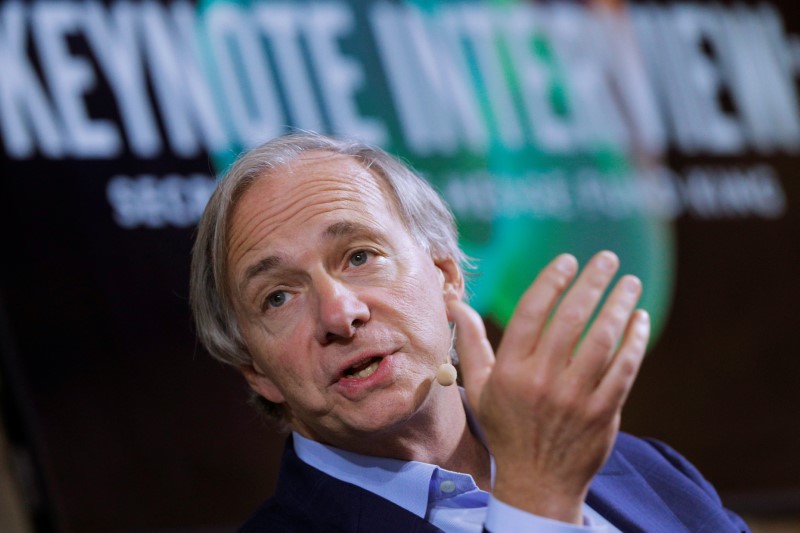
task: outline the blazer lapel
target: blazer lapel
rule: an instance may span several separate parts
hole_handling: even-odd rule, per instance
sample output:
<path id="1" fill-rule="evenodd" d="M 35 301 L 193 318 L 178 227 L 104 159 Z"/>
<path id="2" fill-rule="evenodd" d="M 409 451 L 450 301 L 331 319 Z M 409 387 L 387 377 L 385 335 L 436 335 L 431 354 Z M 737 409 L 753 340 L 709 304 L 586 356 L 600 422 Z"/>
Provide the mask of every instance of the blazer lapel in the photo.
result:
<path id="1" fill-rule="evenodd" d="M 358 531 L 378 531 L 390 533 L 440 533 L 442 531 L 425 520 L 406 510 L 401 507 L 370 492 L 356 487 L 357 491 L 361 497 L 358 508 L 359 525 Z"/>
<path id="2" fill-rule="evenodd" d="M 389 533 L 441 533 L 441 531 L 422 518 L 385 499 L 355 485 L 341 481 L 312 467 L 301 461 L 294 450 L 292 441 L 290 436 L 286 444 L 276 493 L 287 506 L 300 511 L 318 522 L 327 526 L 328 531 L 379 531 Z"/>

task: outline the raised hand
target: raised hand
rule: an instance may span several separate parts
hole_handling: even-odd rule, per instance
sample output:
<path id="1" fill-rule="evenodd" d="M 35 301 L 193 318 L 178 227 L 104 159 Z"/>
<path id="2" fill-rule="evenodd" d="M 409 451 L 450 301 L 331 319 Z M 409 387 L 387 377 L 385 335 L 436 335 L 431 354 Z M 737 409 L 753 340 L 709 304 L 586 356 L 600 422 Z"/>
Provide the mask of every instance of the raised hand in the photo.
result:
<path id="1" fill-rule="evenodd" d="M 637 374 L 646 349 L 650 327 L 647 312 L 635 309 L 641 292 L 641 282 L 634 276 L 624 276 L 614 287 L 585 336 L 581 336 L 618 268 L 619 261 L 612 252 L 601 252 L 592 258 L 572 285 L 578 270 L 577 260 L 569 255 L 559 256 L 542 271 L 520 300 L 495 356 L 487 338 L 481 317 L 464 302 L 453 300 L 448 303 L 448 313 L 458 328 L 457 348 L 468 400 L 481 425 L 497 465 L 493 495 L 505 503 L 538 515 L 568 522 L 581 523 L 581 507 L 591 481 L 608 456 L 619 428 L 621 410 Z"/>

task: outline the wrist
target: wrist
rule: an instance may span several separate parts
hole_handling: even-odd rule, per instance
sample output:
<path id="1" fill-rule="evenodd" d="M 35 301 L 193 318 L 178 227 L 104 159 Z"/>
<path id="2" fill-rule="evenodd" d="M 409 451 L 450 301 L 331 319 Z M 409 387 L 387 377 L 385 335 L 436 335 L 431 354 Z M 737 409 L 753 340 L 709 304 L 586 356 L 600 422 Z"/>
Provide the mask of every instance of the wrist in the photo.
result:
<path id="1" fill-rule="evenodd" d="M 583 521 L 582 507 L 585 496 L 585 491 L 578 492 L 561 490 L 544 481 L 536 482 L 536 478 L 528 478 L 520 481 L 501 479 L 499 474 L 492 491 L 494 497 L 505 504 L 535 515 L 571 524 L 582 525 Z"/>

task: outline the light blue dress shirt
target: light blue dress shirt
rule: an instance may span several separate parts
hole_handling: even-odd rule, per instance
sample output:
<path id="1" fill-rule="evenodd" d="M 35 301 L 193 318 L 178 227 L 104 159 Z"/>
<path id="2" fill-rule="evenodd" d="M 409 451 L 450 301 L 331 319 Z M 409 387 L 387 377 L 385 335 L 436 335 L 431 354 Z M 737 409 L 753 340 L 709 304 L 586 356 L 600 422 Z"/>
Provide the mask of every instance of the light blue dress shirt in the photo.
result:
<path id="1" fill-rule="evenodd" d="M 435 465 L 414 461 L 406 461 L 361 455 L 322 444 L 305 438 L 294 432 L 294 446 L 298 457 L 307 464 L 335 478 L 358 486 L 394 503 L 446 532 L 459 533 L 480 533 L 484 527 L 495 533 L 511 532 L 562 533 L 621 533 L 584 503 L 584 525 L 580 526 L 557 521 L 531 514 L 505 504 L 477 487 L 471 475 L 446 470 Z M 494 480 L 494 462 L 492 458 L 492 483 Z"/>

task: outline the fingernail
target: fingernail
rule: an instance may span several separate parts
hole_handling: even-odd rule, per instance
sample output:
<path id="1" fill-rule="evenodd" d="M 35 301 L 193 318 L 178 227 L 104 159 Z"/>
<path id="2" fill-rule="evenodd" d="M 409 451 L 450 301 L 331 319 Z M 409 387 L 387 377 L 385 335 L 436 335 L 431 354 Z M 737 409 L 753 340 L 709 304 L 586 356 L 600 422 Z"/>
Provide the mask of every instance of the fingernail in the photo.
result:
<path id="1" fill-rule="evenodd" d="M 610 271 L 616 269 L 617 258 L 613 253 L 605 251 L 599 254 L 598 255 L 596 262 L 597 267 L 603 270 Z"/>
<path id="2" fill-rule="evenodd" d="M 575 263 L 576 261 L 573 256 L 567 254 L 563 254 L 557 258 L 554 267 L 561 272 L 569 274 L 573 272 Z"/>
<path id="3" fill-rule="evenodd" d="M 637 293 L 640 289 L 641 285 L 641 281 L 637 277 L 633 276 L 624 276 L 621 281 L 622 288 L 629 293 Z"/>

